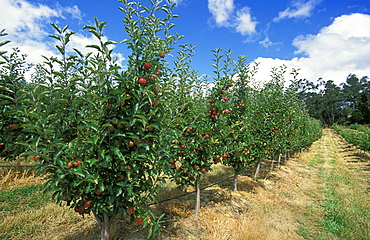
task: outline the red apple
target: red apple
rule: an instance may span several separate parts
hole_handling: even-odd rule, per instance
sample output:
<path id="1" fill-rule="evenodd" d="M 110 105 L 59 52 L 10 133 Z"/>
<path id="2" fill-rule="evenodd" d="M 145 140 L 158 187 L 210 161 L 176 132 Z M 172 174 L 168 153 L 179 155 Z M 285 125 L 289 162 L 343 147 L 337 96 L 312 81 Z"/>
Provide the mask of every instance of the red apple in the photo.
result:
<path id="1" fill-rule="evenodd" d="M 102 193 L 100 189 L 98 187 L 95 191 L 96 196 L 97 195 L 101 195 Z"/>
<path id="2" fill-rule="evenodd" d="M 144 69 L 149 70 L 151 68 L 151 64 L 146 62 L 146 63 L 143 64 Z"/>
<path id="3" fill-rule="evenodd" d="M 19 128 L 19 124 L 10 124 L 9 127 L 13 130 L 15 130 Z"/>
<path id="4" fill-rule="evenodd" d="M 133 214 L 135 211 L 133 207 L 129 207 L 127 210 L 127 214 Z"/>
<path id="5" fill-rule="evenodd" d="M 136 221 L 138 224 L 142 224 L 143 222 L 143 218 L 139 217 L 136 219 Z"/>
<path id="6" fill-rule="evenodd" d="M 91 206 L 91 202 L 89 201 L 88 201 L 84 203 L 84 207 L 87 208 L 89 208 Z"/>
<path id="7" fill-rule="evenodd" d="M 145 78 L 139 78 L 139 81 L 138 79 L 139 84 L 144 85 L 148 82 L 147 81 Z"/>

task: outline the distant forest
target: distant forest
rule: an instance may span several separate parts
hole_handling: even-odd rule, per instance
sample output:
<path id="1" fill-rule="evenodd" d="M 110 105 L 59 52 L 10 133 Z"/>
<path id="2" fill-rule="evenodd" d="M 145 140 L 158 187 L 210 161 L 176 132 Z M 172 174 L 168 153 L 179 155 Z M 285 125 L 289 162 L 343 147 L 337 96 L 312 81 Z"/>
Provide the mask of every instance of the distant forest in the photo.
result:
<path id="1" fill-rule="evenodd" d="M 338 87 L 333 80 L 324 81 L 320 79 L 315 82 L 311 82 L 305 79 L 301 79 L 293 83 L 290 87 L 295 89 L 301 99 L 305 102 L 307 110 L 311 116 L 320 120 L 326 125 L 330 126 L 335 123 L 344 125 L 357 123 L 362 124 L 370 124 L 370 82 L 368 77 L 366 76 L 359 78 L 354 74 L 350 74 L 347 78 L 345 83 L 341 83 Z"/>

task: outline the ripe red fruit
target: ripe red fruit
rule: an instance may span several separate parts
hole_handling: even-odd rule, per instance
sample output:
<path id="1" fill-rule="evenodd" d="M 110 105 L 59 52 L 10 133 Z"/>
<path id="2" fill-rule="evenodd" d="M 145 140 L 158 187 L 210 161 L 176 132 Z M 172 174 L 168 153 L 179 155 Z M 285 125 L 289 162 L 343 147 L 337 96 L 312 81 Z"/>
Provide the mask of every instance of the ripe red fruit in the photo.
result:
<path id="1" fill-rule="evenodd" d="M 208 134 L 203 135 L 206 137 L 204 138 L 209 138 L 211 136 Z"/>
<path id="2" fill-rule="evenodd" d="M 160 75 L 161 73 L 162 72 L 158 71 L 154 74 L 156 75 Z"/>
<path id="3" fill-rule="evenodd" d="M 37 155 L 33 157 L 34 161 L 38 161 L 40 158 L 41 157 Z"/>
<path id="4" fill-rule="evenodd" d="M 132 141 L 129 141 L 129 146 L 130 148 L 134 146 L 136 144 Z"/>
<path id="5" fill-rule="evenodd" d="M 19 124 L 10 124 L 9 127 L 13 130 L 15 130 L 19 128 Z"/>
<path id="6" fill-rule="evenodd" d="M 131 207 L 127 209 L 127 214 L 133 214 L 135 211 L 133 207 Z"/>
<path id="7" fill-rule="evenodd" d="M 210 115 L 210 118 L 214 119 L 215 117 L 215 115 Z"/>
<path id="8" fill-rule="evenodd" d="M 144 69 L 149 70 L 151 68 L 151 64 L 146 62 L 146 63 L 143 64 Z"/>
<path id="9" fill-rule="evenodd" d="M 202 168 L 201 171 L 202 173 L 206 173 L 208 171 L 204 168 Z"/>
<path id="10" fill-rule="evenodd" d="M 234 86 L 232 85 L 234 84 L 230 82 L 228 85 L 230 87 Z"/>
<path id="11" fill-rule="evenodd" d="M 67 168 L 71 168 L 75 165 L 73 163 L 69 162 L 68 162 L 67 166 L 69 167 Z"/>
<path id="12" fill-rule="evenodd" d="M 229 109 L 225 109 L 224 112 L 224 113 L 228 113 L 227 114 L 231 112 Z"/>
<path id="13" fill-rule="evenodd" d="M 74 209 L 75 212 L 79 212 L 81 215 L 83 212 L 83 211 L 82 207 L 78 206 L 77 205 Z"/>
<path id="14" fill-rule="evenodd" d="M 225 100 L 223 101 L 228 101 L 230 99 L 227 97 L 222 98 Z"/>
<path id="15" fill-rule="evenodd" d="M 102 193 L 100 189 L 98 187 L 95 191 L 96 196 L 97 195 L 101 195 Z"/>
<path id="16" fill-rule="evenodd" d="M 166 57 L 165 56 L 165 53 L 161 53 L 160 56 L 162 58 Z"/>
<path id="17" fill-rule="evenodd" d="M 139 84 L 144 85 L 148 82 L 147 81 L 145 78 L 139 78 L 139 81 L 138 79 Z"/>
<path id="18" fill-rule="evenodd" d="M 214 103 L 214 101 L 213 100 L 209 100 L 209 103 Z"/>
<path id="19" fill-rule="evenodd" d="M 200 168 L 197 166 L 193 166 L 194 169 L 197 170 Z"/>
<path id="20" fill-rule="evenodd" d="M 221 90 L 220 92 L 221 94 L 225 93 L 225 90 Z"/>
<path id="21" fill-rule="evenodd" d="M 91 206 L 91 202 L 89 201 L 88 201 L 84 203 L 84 207 L 87 208 L 89 208 Z"/>
<path id="22" fill-rule="evenodd" d="M 143 218 L 139 217 L 136 219 L 136 221 L 138 224 L 142 224 L 143 222 Z"/>
<path id="23" fill-rule="evenodd" d="M 185 146 L 183 145 L 180 146 L 181 149 L 185 149 Z"/>
<path id="24" fill-rule="evenodd" d="M 227 154 L 223 154 L 223 158 L 227 158 L 229 156 Z"/>

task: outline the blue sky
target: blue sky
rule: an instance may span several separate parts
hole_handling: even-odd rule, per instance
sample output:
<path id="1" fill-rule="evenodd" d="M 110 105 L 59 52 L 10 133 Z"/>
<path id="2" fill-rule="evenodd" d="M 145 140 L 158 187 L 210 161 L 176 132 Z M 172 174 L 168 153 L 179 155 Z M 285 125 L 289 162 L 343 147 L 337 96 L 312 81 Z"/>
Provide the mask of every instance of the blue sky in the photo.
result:
<path id="1" fill-rule="evenodd" d="M 181 16 L 174 20 L 176 32 L 185 36 L 180 43 L 190 43 L 196 47 L 196 55 L 193 60 L 193 67 L 201 74 L 212 75 L 212 50 L 217 48 L 232 49 L 235 57 L 239 55 L 247 55 L 249 62 L 257 61 L 261 64 L 259 72 L 255 77 L 257 81 L 268 80 L 271 68 L 285 65 L 289 68 L 301 68 L 299 77 L 315 81 L 319 78 L 326 80 L 333 80 L 338 84 L 345 81 L 346 77 L 351 73 L 361 76 L 370 76 L 370 0 L 181 0 L 177 0 L 178 4 L 173 11 Z M 101 21 L 107 21 L 106 35 L 109 39 L 119 42 L 125 37 L 122 24 L 123 14 L 118 8 L 121 4 L 114 0 L 62 0 L 0 0 L 0 30 L 5 28 L 9 35 L 5 38 L 13 41 L 5 48 L 19 47 L 21 51 L 29 55 L 28 61 L 35 63 L 41 60 L 41 55 L 55 55 L 54 41 L 46 36 L 54 31 L 48 23 L 52 22 L 61 26 L 70 25 L 70 29 L 78 33 L 74 36 L 72 46 L 80 49 L 87 44 L 91 43 L 92 38 L 86 31 L 82 30 L 83 25 L 92 23 L 94 15 Z M 122 44 L 115 47 L 116 56 L 124 62 L 127 52 Z M 148 0 L 142 0 L 142 4 L 147 4 Z M 290 79 L 288 73 L 286 78 Z"/>

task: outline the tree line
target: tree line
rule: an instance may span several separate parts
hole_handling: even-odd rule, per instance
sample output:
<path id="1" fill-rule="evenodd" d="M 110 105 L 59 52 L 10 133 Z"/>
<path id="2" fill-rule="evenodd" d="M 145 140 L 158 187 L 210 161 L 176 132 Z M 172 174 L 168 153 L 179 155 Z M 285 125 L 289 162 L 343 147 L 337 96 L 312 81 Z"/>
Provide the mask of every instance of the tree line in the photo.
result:
<path id="1" fill-rule="evenodd" d="M 304 102 L 308 111 L 311 116 L 322 121 L 326 125 L 330 126 L 335 123 L 340 124 L 352 124 L 356 123 L 361 124 L 370 124 L 370 82 L 368 77 L 366 76 L 360 78 L 354 74 L 349 74 L 345 82 L 338 85 L 332 80 L 325 81 L 322 79 L 318 79 L 315 83 L 306 79 L 300 79 L 290 86 L 296 89 L 299 96 Z"/>

